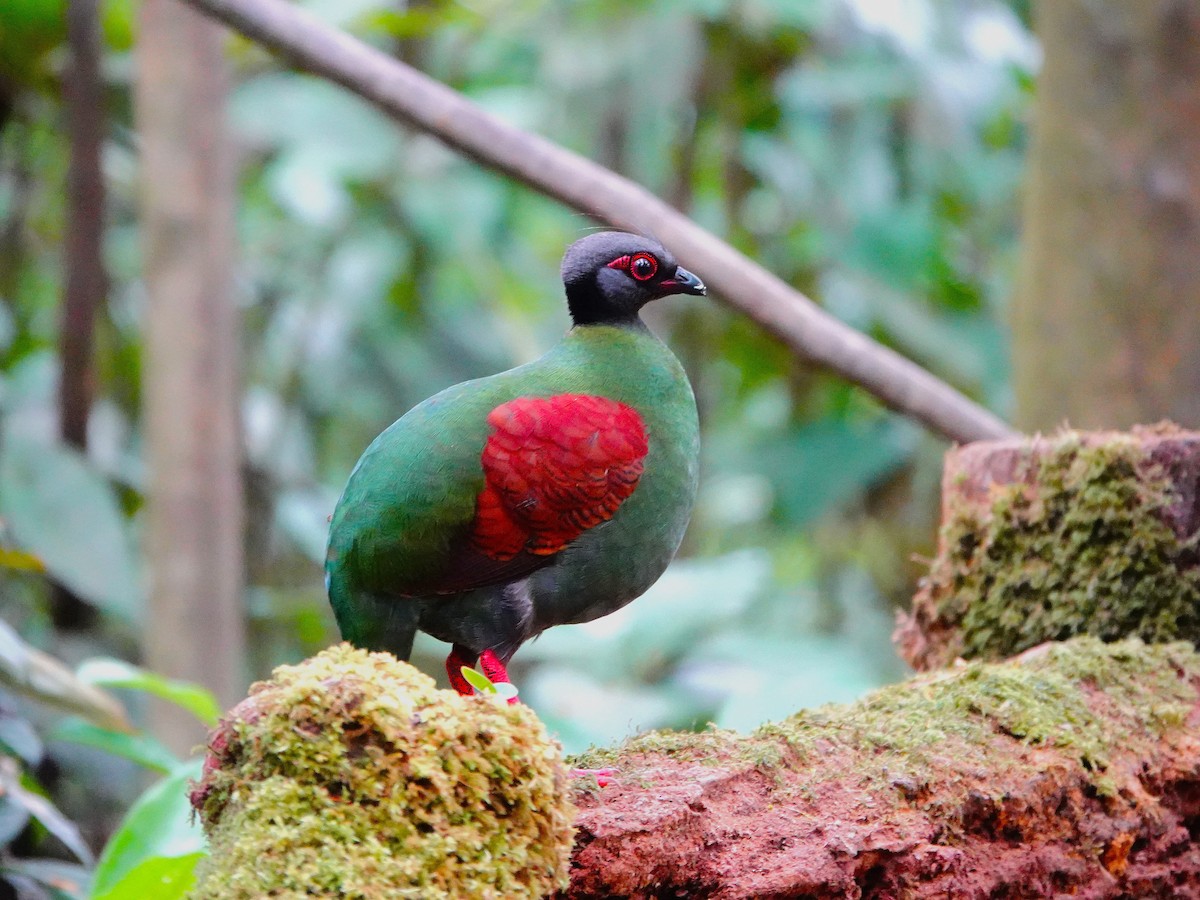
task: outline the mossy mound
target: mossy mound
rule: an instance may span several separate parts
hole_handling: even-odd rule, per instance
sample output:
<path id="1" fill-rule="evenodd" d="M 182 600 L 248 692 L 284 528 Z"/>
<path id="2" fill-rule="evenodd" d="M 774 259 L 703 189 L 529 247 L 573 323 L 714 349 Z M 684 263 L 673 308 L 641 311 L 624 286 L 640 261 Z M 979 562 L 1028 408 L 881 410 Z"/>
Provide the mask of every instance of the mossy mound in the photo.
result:
<path id="1" fill-rule="evenodd" d="M 542 896 L 566 884 L 574 811 L 560 750 L 528 707 L 438 690 L 431 679 L 387 654 L 364 652 L 341 644 L 297 666 L 279 667 L 269 682 L 259 683 L 213 734 L 205 772 L 191 795 L 210 842 L 211 857 L 202 863 L 193 900 L 275 897 L 403 898 L 497 898 Z"/>
<path id="2" fill-rule="evenodd" d="M 965 503 L 948 484 L 940 551 L 914 601 L 913 614 L 900 628 L 896 637 L 902 654 L 919 669 L 943 665 L 957 658 L 1002 659 L 1041 643 L 1086 634 L 1109 640 L 1135 636 L 1154 642 L 1184 639 L 1200 645 L 1200 574 L 1194 536 L 1178 536 L 1170 524 L 1175 497 L 1172 484 L 1137 435 L 1064 433 L 1048 441 L 1043 439 L 1028 445 L 1013 483 L 990 486 L 987 503 Z"/>

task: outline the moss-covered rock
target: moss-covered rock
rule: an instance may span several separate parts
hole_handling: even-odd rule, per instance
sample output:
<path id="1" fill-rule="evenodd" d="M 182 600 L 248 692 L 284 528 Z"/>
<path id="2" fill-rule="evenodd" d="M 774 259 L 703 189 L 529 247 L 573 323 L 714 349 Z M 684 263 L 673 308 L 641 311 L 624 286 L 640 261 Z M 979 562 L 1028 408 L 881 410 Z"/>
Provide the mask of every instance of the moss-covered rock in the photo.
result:
<path id="1" fill-rule="evenodd" d="M 273 897 L 403 898 L 497 898 L 541 896 L 565 884 L 574 812 L 560 750 L 528 707 L 438 690 L 431 679 L 387 654 L 363 652 L 342 644 L 300 665 L 279 667 L 270 681 L 258 684 L 213 734 L 205 771 L 192 796 L 210 842 L 212 857 L 202 864 L 194 900 Z"/>
<path id="2" fill-rule="evenodd" d="M 858 760 L 864 783 L 890 780 L 904 793 L 912 788 L 895 777 L 903 772 L 922 784 L 945 777 L 945 758 L 952 757 L 957 768 L 996 772 L 1028 761 L 1008 755 L 998 734 L 1030 745 L 1054 748 L 1077 761 L 1103 794 L 1118 790 L 1108 773 L 1112 753 L 1149 754 L 1165 732 L 1182 729 L 1196 701 L 1195 681 L 1200 678 L 1200 659 L 1187 643 L 1148 645 L 1136 639 L 1108 644 L 1094 638 L 1082 637 L 1059 644 L 1051 644 L 1004 664 L 971 663 L 948 671 L 931 673 L 876 691 L 854 704 L 801 711 L 789 719 L 760 728 L 760 737 L 781 737 L 805 764 L 817 763 L 834 748 Z M 1096 699 L 1100 692 L 1107 698 L 1101 706 Z"/>
<path id="3" fill-rule="evenodd" d="M 617 767 L 616 785 L 580 797 L 579 836 L 568 897 L 636 896 L 807 897 L 1192 897 L 1200 875 L 1194 837 L 1200 767 L 1200 745 L 1194 724 L 1200 711 L 1200 656 L 1189 643 L 1153 644 L 1080 637 L 1045 644 L 1002 663 L 971 662 L 917 675 L 851 703 L 806 710 L 743 737 L 724 731 L 684 734 L 660 732 L 637 736 L 615 751 L 594 751 L 575 763 Z"/>
<path id="4" fill-rule="evenodd" d="M 1085 770 L 1097 791 L 1108 795 L 1130 786 L 1112 781 L 1108 761 L 1114 753 L 1149 756 L 1166 733 L 1186 730 L 1186 720 L 1197 701 L 1200 657 L 1188 643 L 1148 645 L 1137 638 L 1109 644 L 1086 636 L 1066 642 L 1051 644 L 1004 663 L 973 663 L 921 675 L 875 691 L 853 704 L 835 704 L 800 711 L 785 720 L 764 725 L 749 737 L 718 729 L 695 733 L 665 731 L 642 734 L 613 749 L 594 749 L 570 760 L 581 767 L 616 766 L 626 780 L 640 778 L 644 760 L 685 760 L 722 768 L 788 769 L 802 775 L 803 791 L 815 790 L 823 781 L 851 782 L 864 791 L 894 788 L 897 804 L 939 781 L 971 788 L 962 771 L 997 778 L 1023 766 L 1033 775 L 1046 760 L 1014 753 L 1012 742 L 1052 749 Z M 944 801 L 948 795 L 944 785 L 938 799 Z"/>
<path id="5" fill-rule="evenodd" d="M 1052 438 L 1036 438 L 1019 448 L 999 447 L 1008 482 L 984 479 L 984 491 L 954 483 L 972 478 L 970 471 L 949 472 L 944 488 L 943 523 L 938 555 L 914 601 L 913 613 L 899 628 L 896 640 L 903 656 L 920 669 L 943 665 L 957 658 L 1001 659 L 1043 642 L 1087 633 L 1109 641 L 1136 635 L 1148 641 L 1200 640 L 1200 580 L 1195 535 L 1179 532 L 1179 482 L 1163 463 L 1171 449 L 1187 444 L 1176 432 L 1165 428 L 1160 432 L 1085 434 L 1067 431 Z"/>

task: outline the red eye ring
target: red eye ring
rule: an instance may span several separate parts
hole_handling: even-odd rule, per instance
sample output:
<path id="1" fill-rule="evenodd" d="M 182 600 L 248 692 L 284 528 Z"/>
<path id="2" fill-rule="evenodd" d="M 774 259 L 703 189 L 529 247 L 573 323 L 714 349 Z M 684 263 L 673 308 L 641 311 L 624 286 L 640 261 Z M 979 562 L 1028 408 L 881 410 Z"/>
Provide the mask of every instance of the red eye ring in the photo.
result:
<path id="1" fill-rule="evenodd" d="M 658 270 L 658 263 L 654 256 L 645 252 L 638 252 L 631 257 L 628 270 L 631 276 L 639 281 L 646 281 L 654 277 Z"/>

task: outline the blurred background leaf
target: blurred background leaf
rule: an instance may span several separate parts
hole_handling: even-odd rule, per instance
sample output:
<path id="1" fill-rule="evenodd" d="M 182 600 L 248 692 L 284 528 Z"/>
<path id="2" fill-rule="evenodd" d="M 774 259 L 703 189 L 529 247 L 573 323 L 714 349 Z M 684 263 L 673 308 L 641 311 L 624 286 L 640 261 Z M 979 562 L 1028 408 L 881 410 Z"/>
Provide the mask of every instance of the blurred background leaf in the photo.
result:
<path id="1" fill-rule="evenodd" d="M 86 865 L 93 864 L 94 858 L 76 824 L 60 812 L 51 801 L 31 786 L 27 786 L 18 761 L 10 758 L 0 760 L 0 790 L 7 799 L 21 808 L 67 848 L 78 860 Z"/>
<path id="2" fill-rule="evenodd" d="M 77 451 L 63 445 L 42 444 L 10 435 L 0 451 L 0 509 L 16 541 L 39 559 L 50 575 L 99 608 L 129 620 L 135 620 L 141 607 L 142 595 L 138 569 L 128 538 L 126 521 L 111 485 Z"/>
<path id="3" fill-rule="evenodd" d="M 167 678 L 133 665 L 123 660 L 108 658 L 94 658 L 82 662 L 75 675 L 83 682 L 108 688 L 120 688 L 151 694 L 184 708 L 209 727 L 215 725 L 221 711 L 216 699 L 211 692 L 197 685 Z"/>
<path id="4" fill-rule="evenodd" d="M 149 897 L 165 900 L 185 897 L 194 884 L 194 867 L 204 853 L 204 839 L 188 800 L 188 782 L 200 776 L 199 761 L 179 767 L 171 774 L 146 791 L 131 808 L 97 864 L 90 896 L 95 900 L 142 900 Z"/>

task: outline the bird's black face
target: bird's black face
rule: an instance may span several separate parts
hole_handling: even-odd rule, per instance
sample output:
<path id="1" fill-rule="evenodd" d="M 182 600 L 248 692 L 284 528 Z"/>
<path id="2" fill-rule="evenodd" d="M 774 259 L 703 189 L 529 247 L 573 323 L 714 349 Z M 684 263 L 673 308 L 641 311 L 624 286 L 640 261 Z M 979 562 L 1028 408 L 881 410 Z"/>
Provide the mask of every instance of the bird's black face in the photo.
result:
<path id="1" fill-rule="evenodd" d="M 706 288 L 700 279 L 679 265 L 668 251 L 656 242 L 636 235 L 618 232 L 602 232 L 587 236 L 569 247 L 563 259 L 562 273 L 572 317 L 576 325 L 635 320 L 639 309 L 649 301 L 672 294 L 705 295 Z"/>

